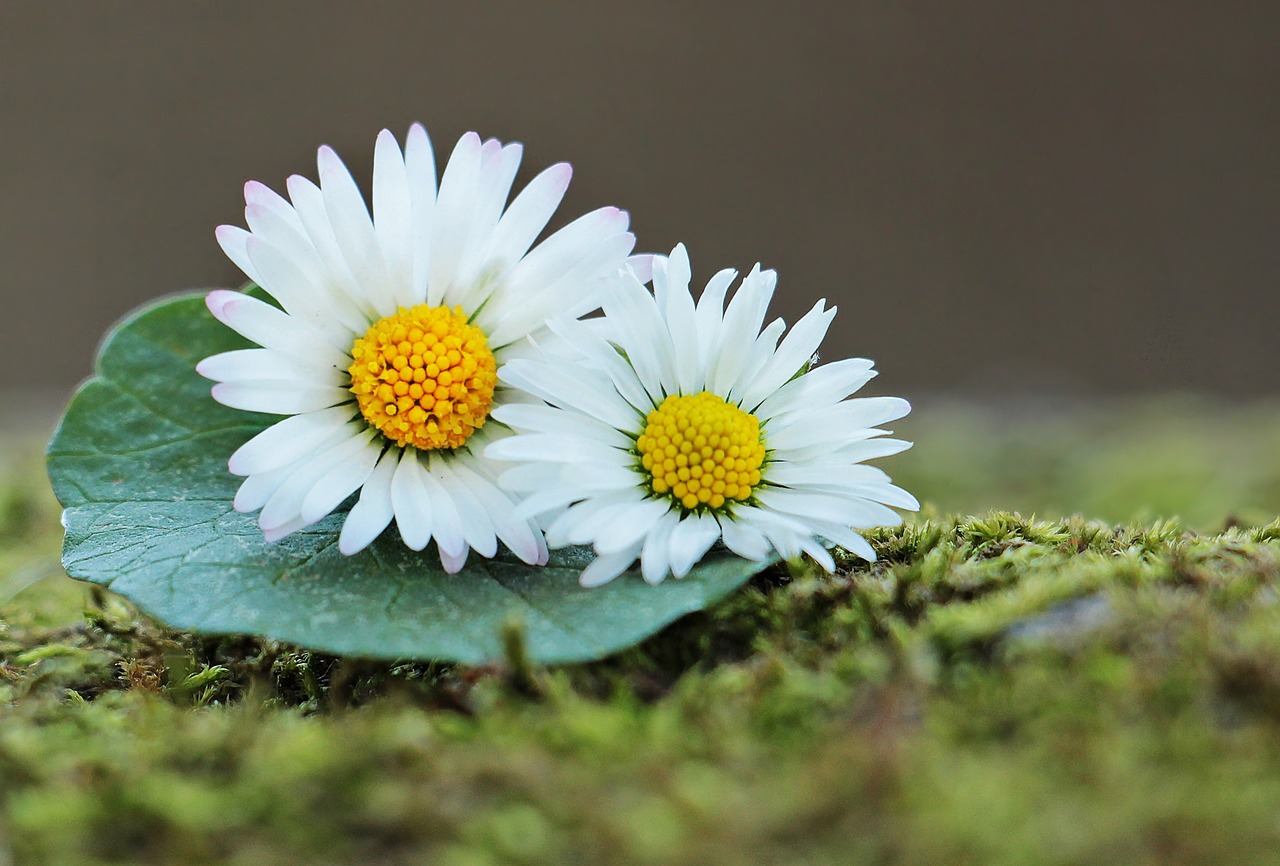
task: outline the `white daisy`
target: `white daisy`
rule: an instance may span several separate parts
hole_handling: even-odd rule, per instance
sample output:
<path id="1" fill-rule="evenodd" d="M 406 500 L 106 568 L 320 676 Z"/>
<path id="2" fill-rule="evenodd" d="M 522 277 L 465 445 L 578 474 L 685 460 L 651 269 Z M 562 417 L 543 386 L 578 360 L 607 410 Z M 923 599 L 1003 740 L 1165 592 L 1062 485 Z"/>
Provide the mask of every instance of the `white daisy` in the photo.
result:
<path id="1" fill-rule="evenodd" d="M 634 244 L 625 212 L 609 207 L 586 214 L 532 247 L 565 194 L 572 170 L 563 162 L 541 172 L 506 206 L 523 148 L 468 133 L 457 143 L 437 187 L 433 150 L 423 126 L 414 125 L 402 152 L 393 134 L 384 130 L 376 141 L 371 214 L 356 183 L 333 149 L 318 150 L 319 186 L 297 175 L 287 181 L 289 201 L 254 181 L 245 186 L 247 230 L 222 225 L 216 235 L 225 253 L 284 309 L 238 292 L 214 291 L 207 306 L 220 321 L 261 347 L 207 357 L 197 370 L 214 381 L 213 398 L 236 409 L 290 416 L 254 437 L 230 456 L 230 472 L 246 477 L 233 502 L 239 512 L 261 511 L 258 523 L 271 542 L 324 518 L 357 490 L 361 493 L 343 524 L 338 546 L 345 555 L 362 550 L 394 520 L 406 545 L 420 551 L 434 538 L 445 569 L 460 570 L 471 550 L 492 557 L 499 539 L 526 563 L 546 562 L 546 544 L 536 522 L 515 512 L 515 502 L 494 483 L 502 466 L 483 456 L 483 445 L 508 432 L 486 422 L 494 407 L 523 396 L 499 385 L 495 372 L 555 315 L 579 316 L 598 307 L 604 279 L 615 277 Z"/>
<path id="2" fill-rule="evenodd" d="M 501 486 L 524 497 L 519 514 L 542 517 L 549 545 L 591 544 L 598 556 L 580 578 L 587 587 L 612 580 L 639 558 L 644 580 L 657 584 L 669 574 L 682 578 L 718 539 L 741 557 L 760 561 L 775 551 L 788 560 L 806 552 L 830 572 L 835 565 L 823 542 L 835 543 L 868 560 L 876 558 L 872 547 L 853 530 L 902 522 L 891 506 L 915 511 L 919 504 L 881 471 L 861 462 L 905 450 L 911 443 L 884 438 L 877 425 L 903 417 L 911 409 L 906 401 L 890 397 L 846 399 L 875 375 L 871 361 L 853 358 L 807 369 L 835 313 L 821 301 L 778 343 L 786 325 L 779 319 L 760 330 L 777 276 L 755 266 L 725 308 L 725 295 L 737 272 L 723 269 L 709 281 L 696 306 L 689 289 L 690 263 L 682 245 L 668 258 L 651 260 L 653 295 L 642 284 L 638 269 L 612 284 L 604 302 L 605 319 L 554 322 L 551 327 L 558 338 L 537 357 L 514 360 L 499 371 L 499 380 L 543 398 L 545 404 L 506 405 L 493 415 L 518 433 L 487 446 L 487 456 L 523 463 L 502 473 Z"/>

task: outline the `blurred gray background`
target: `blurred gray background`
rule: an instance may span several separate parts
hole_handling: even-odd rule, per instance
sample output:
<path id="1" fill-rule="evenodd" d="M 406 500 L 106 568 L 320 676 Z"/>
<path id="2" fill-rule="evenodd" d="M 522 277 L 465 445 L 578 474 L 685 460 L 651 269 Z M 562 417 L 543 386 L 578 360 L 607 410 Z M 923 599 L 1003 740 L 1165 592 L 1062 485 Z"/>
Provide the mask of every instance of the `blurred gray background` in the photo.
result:
<path id="1" fill-rule="evenodd" d="M 576 177 L 557 223 L 604 203 L 628 208 L 643 250 L 689 243 L 697 276 L 759 260 L 781 271 L 776 310 L 792 321 L 822 295 L 842 308 L 823 353 L 877 358 L 882 392 L 989 395 L 1038 391 L 1080 394 L 1189 390 L 1231 395 L 1273 395 L 1280 372 L 1275 335 L 1280 302 L 1280 3 L 891 1 L 811 4 L 687 3 L 6 3 L 0 6 L 0 248 L 5 386 L 61 400 L 90 367 L 95 342 L 110 323 L 136 304 L 175 290 L 239 283 L 212 238 L 217 223 L 242 223 L 241 184 L 256 178 L 279 190 L 290 173 L 314 174 L 314 148 L 331 143 L 366 181 L 376 132 L 422 119 L 443 152 L 467 129 L 528 144 L 522 179 L 555 160 L 572 161 Z"/>

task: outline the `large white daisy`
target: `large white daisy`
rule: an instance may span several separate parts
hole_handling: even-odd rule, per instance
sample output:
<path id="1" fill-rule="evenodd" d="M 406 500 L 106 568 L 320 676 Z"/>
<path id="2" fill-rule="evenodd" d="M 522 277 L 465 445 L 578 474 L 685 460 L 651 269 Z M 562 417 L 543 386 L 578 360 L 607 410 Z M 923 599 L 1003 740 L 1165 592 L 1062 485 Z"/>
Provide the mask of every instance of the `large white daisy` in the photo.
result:
<path id="1" fill-rule="evenodd" d="M 514 500 L 494 483 L 502 466 L 483 456 L 483 445 L 508 432 L 486 422 L 494 408 L 522 396 L 499 384 L 496 371 L 538 335 L 551 315 L 579 316 L 598 307 L 602 285 L 617 274 L 633 245 L 626 212 L 606 207 L 583 216 L 533 246 L 566 192 L 572 169 L 562 162 L 540 173 L 507 205 L 523 149 L 468 133 L 458 142 L 438 184 L 432 146 L 422 125 L 410 129 L 403 153 L 390 131 L 380 133 L 374 155 L 372 214 L 351 175 L 332 148 L 318 150 L 319 186 L 297 175 L 287 180 L 288 201 L 255 181 L 245 185 L 247 230 L 222 225 L 216 235 L 225 253 L 281 307 L 236 292 L 214 291 L 207 306 L 220 321 L 261 347 L 205 358 L 197 370 L 214 381 L 213 398 L 233 408 L 289 416 L 251 439 L 230 457 L 230 472 L 246 477 L 234 500 L 237 511 L 261 511 L 258 522 L 269 542 L 321 520 L 357 490 L 361 493 L 343 524 L 338 546 L 347 555 L 363 549 L 394 520 L 406 545 L 420 551 L 434 538 L 444 568 L 460 570 L 470 550 L 492 557 L 500 540 L 526 563 L 546 562 L 546 545 L 536 521 L 516 513 Z"/>
<path id="2" fill-rule="evenodd" d="M 737 272 L 723 269 L 708 282 L 696 306 L 690 291 L 691 270 L 686 250 L 678 245 L 669 258 L 651 261 L 653 295 L 643 286 L 637 268 L 612 284 L 603 305 L 605 319 L 554 322 L 552 329 L 560 339 L 544 344 L 541 356 L 514 360 L 499 372 L 499 380 L 540 397 L 545 403 L 506 405 L 493 414 L 518 434 L 487 445 L 486 455 L 522 463 L 500 475 L 503 487 L 524 497 L 520 514 L 541 517 L 549 545 L 591 544 L 598 556 L 582 575 L 583 585 L 598 585 L 617 577 L 639 557 L 644 580 L 657 584 L 669 574 L 682 578 L 718 539 L 739 556 L 762 561 L 774 551 L 788 559 L 807 553 L 830 572 L 835 565 L 825 543 L 835 543 L 870 561 L 875 550 L 854 530 L 902 522 L 891 506 L 915 511 L 919 504 L 878 469 L 861 462 L 905 450 L 911 443 L 885 438 L 878 426 L 908 414 L 909 403 L 892 397 L 846 399 L 875 375 L 871 360 L 851 359 L 809 366 L 836 310 L 819 301 L 779 343 L 786 325 L 779 319 L 760 330 L 776 281 L 776 273 L 755 267 L 725 307 L 725 295 Z"/>

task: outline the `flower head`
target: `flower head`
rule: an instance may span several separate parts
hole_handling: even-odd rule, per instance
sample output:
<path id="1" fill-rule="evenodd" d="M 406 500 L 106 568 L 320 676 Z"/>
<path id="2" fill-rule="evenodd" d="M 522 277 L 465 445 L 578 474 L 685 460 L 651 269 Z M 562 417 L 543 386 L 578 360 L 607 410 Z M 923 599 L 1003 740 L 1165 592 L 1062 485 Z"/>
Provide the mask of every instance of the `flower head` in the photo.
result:
<path id="1" fill-rule="evenodd" d="M 493 415 L 518 433 L 486 447 L 488 456 L 524 462 L 502 473 L 500 484 L 524 497 L 519 514 L 542 517 L 549 545 L 591 544 L 598 555 L 581 577 L 585 586 L 611 581 L 639 558 L 644 579 L 657 584 L 669 574 L 682 578 L 718 539 L 737 555 L 760 561 L 775 551 L 788 559 L 806 552 L 830 572 L 835 564 L 824 542 L 835 543 L 871 561 L 875 551 L 855 530 L 902 522 L 890 506 L 916 510 L 917 500 L 862 461 L 903 451 L 910 443 L 885 438 L 878 426 L 906 415 L 911 407 L 898 397 L 848 398 L 875 375 L 870 360 L 852 359 L 811 367 L 810 363 L 835 314 L 821 300 L 782 338 L 785 325 L 780 319 L 761 329 L 777 276 L 756 266 L 725 306 L 726 293 L 737 273 L 725 269 L 711 278 L 696 305 L 689 289 L 691 270 L 686 250 L 678 245 L 669 258 L 650 261 L 654 294 L 644 288 L 638 266 L 608 288 L 603 319 L 555 322 L 551 327 L 558 337 L 539 356 L 515 360 L 499 371 L 499 380 L 541 397 L 544 404 L 512 404 L 497 408 Z"/>
<path id="2" fill-rule="evenodd" d="M 606 207 L 581 217 L 534 246 L 566 191 L 572 170 L 563 162 L 540 173 L 507 205 L 523 147 L 465 134 L 457 144 L 438 184 L 433 151 L 423 126 L 413 126 L 402 150 L 390 131 L 380 133 L 374 155 L 372 213 L 339 156 L 327 146 L 318 150 L 319 185 L 298 176 L 288 178 L 288 200 L 255 181 L 245 185 L 247 230 L 222 225 L 216 235 L 225 253 L 280 306 L 238 292 L 214 291 L 207 306 L 220 321 L 261 347 L 218 354 L 200 363 L 199 373 L 218 382 L 212 396 L 229 407 L 286 416 L 233 453 L 228 468 L 245 479 L 234 501 L 238 511 L 261 511 L 258 522 L 268 540 L 280 539 L 325 517 L 356 491 L 361 494 L 344 522 L 338 545 L 347 554 L 362 550 L 394 520 L 406 545 L 421 550 L 434 538 L 445 569 L 458 571 L 471 551 L 493 556 L 499 539 L 528 564 L 546 561 L 546 546 L 536 521 L 515 513 L 515 502 L 494 483 L 502 465 L 483 455 L 483 446 L 507 433 L 489 421 L 496 407 L 522 397 L 498 381 L 499 368 L 538 335 L 551 315 L 580 316 L 598 307 L 604 283 L 616 275 L 633 246 L 626 212 Z"/>

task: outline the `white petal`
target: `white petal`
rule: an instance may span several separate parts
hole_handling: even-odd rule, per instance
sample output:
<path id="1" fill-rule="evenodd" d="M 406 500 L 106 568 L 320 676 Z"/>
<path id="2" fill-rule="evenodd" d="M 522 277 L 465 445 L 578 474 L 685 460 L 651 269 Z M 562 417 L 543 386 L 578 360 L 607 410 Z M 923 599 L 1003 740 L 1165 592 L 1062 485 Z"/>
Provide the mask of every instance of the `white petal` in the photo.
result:
<path id="1" fill-rule="evenodd" d="M 434 509 L 423 478 L 425 471 L 420 464 L 418 452 L 407 448 L 401 459 L 391 482 L 392 504 L 398 529 L 406 545 L 416 552 L 424 549 L 430 541 L 434 524 L 433 519 Z"/>
<path id="2" fill-rule="evenodd" d="M 314 283 L 280 249 L 253 235 L 246 243 L 248 253 L 262 280 L 262 287 L 278 301 L 292 319 L 305 323 L 327 335 L 333 344 L 340 346 L 350 342 L 352 330 L 338 322 L 326 297 L 324 288 Z"/>
<path id="3" fill-rule="evenodd" d="M 425 302 L 430 271 L 430 255 L 437 191 L 435 160 L 431 142 L 422 124 L 413 124 L 406 138 L 404 159 L 412 203 L 413 237 L 413 254 L 411 300 L 414 305 Z"/>
<path id="4" fill-rule="evenodd" d="M 833 573 L 835 569 L 834 559 L 828 550 L 814 538 L 801 538 L 799 547 L 828 573 Z"/>
<path id="5" fill-rule="evenodd" d="M 277 248 L 292 258 L 304 257 L 315 258 L 316 254 L 292 207 L 282 199 L 276 197 L 270 206 L 262 201 L 247 205 L 245 209 L 245 218 L 255 240 Z M 268 279 L 264 276 L 262 287 L 267 288 Z M 278 198 L 279 206 L 274 204 Z M 263 190 L 267 189 L 258 183 Z"/>
<path id="6" fill-rule="evenodd" d="M 776 353 L 778 340 L 787 326 L 781 318 L 774 320 L 764 328 L 752 344 L 742 365 L 738 380 L 728 397 L 729 402 L 740 404 L 739 392 L 757 377 Z"/>
<path id="7" fill-rule="evenodd" d="M 625 572 L 630 565 L 634 562 L 639 551 L 638 546 L 615 554 L 597 556 L 581 573 L 579 580 L 581 586 L 589 588 L 600 586 L 613 580 Z"/>
<path id="8" fill-rule="evenodd" d="M 914 512 L 919 509 L 919 501 L 908 492 L 891 484 L 886 483 L 864 484 L 845 484 L 828 482 L 791 485 L 793 489 L 807 492 L 827 494 L 848 497 L 855 497 Z"/>
<path id="9" fill-rule="evenodd" d="M 626 264 L 626 270 L 637 280 L 644 285 L 651 282 L 654 269 L 658 262 L 664 259 L 662 255 L 650 254 L 635 254 L 629 258 Z"/>
<path id="10" fill-rule="evenodd" d="M 455 472 L 451 461 L 441 460 L 432 468 L 439 475 L 441 482 L 449 493 L 457 509 L 464 536 L 468 545 L 483 557 L 490 558 L 495 555 L 497 547 L 497 538 L 492 521 L 480 500 L 465 481 Z"/>
<path id="11" fill-rule="evenodd" d="M 325 145 L 318 150 L 317 162 L 325 209 L 339 249 L 359 289 L 380 316 L 388 316 L 396 310 L 395 298 L 367 205 L 354 179 L 336 153 Z"/>
<path id="12" fill-rule="evenodd" d="M 507 404 L 494 409 L 492 416 L 504 424 L 521 431 L 586 437 L 617 448 L 628 449 L 635 444 L 630 437 L 614 428 L 594 418 L 544 405 L 532 404 Z"/>
<path id="13" fill-rule="evenodd" d="M 321 410 L 350 402 L 353 398 L 348 390 L 340 387 L 302 385 L 296 382 L 283 381 L 259 381 L 225 382 L 214 385 L 210 392 L 216 401 L 228 407 L 249 411 L 271 414 L 290 415 Z"/>
<path id="14" fill-rule="evenodd" d="M 748 358 L 753 342 L 760 331 L 764 316 L 776 285 L 776 273 L 770 270 L 761 270 L 758 263 L 744 280 L 727 307 L 721 329 L 719 342 L 714 351 L 711 365 L 707 372 L 707 389 L 718 394 L 726 394 L 737 381 Z"/>
<path id="15" fill-rule="evenodd" d="M 491 481 L 483 476 L 470 464 L 460 459 L 453 462 L 451 468 L 480 502 L 493 524 L 498 537 L 507 548 L 528 564 L 543 564 L 546 560 L 546 546 L 541 534 L 532 522 L 519 516 L 514 502 Z"/>
<path id="16" fill-rule="evenodd" d="M 620 396 L 606 377 L 594 371 L 580 369 L 570 371 L 544 363 L 516 360 L 507 363 L 498 371 L 499 381 L 542 398 L 551 404 L 592 416 L 619 430 L 634 430 L 639 428 L 642 418 L 637 411 Z"/>
<path id="17" fill-rule="evenodd" d="M 475 132 L 468 132 L 461 137 L 448 160 L 440 184 L 432 227 L 430 271 L 427 287 L 427 304 L 439 306 L 452 286 L 474 217 L 481 161 L 482 142 Z"/>
<path id="18" fill-rule="evenodd" d="M 874 549 L 863 537 L 849 528 L 833 523 L 821 521 L 816 521 L 811 524 L 813 534 L 820 536 L 863 558 L 868 561 L 874 562 L 877 558 Z"/>
<path id="19" fill-rule="evenodd" d="M 878 438 L 865 441 L 850 443 L 846 448 L 842 450 L 842 454 L 847 454 L 850 460 L 867 460 L 894 455 L 902 452 L 912 447 L 913 443 L 908 441 L 885 438 Z"/>
<path id="20" fill-rule="evenodd" d="M 464 544 L 459 552 L 455 554 L 450 553 L 442 548 L 438 549 L 439 556 L 444 570 L 447 574 L 456 574 L 462 570 L 468 558 L 471 548 Z"/>
<path id="21" fill-rule="evenodd" d="M 227 225 L 220 225 L 215 231 L 215 238 L 224 252 L 232 261 L 243 272 L 256 284 L 260 284 L 261 280 L 256 268 L 252 263 L 249 257 L 246 245 L 247 239 L 252 235 L 247 231 L 238 227 Z"/>
<path id="22" fill-rule="evenodd" d="M 363 484 L 360 497 L 347 516 L 339 538 L 339 551 L 345 555 L 351 555 L 365 548 L 377 538 L 390 523 L 394 516 L 391 492 L 391 482 L 403 452 L 397 448 L 389 448 L 382 455 L 373 471 Z"/>
<path id="23" fill-rule="evenodd" d="M 262 235 L 256 234 L 246 240 L 246 251 L 260 276 L 262 287 L 277 299 L 290 315 L 329 335 L 335 345 L 347 346 L 353 334 L 363 333 L 369 322 L 359 306 L 354 303 L 324 266 L 309 240 L 299 234 L 287 245 L 265 240 Z"/>
<path id="24" fill-rule="evenodd" d="M 767 480 L 770 484 L 789 487 L 801 487 L 813 485 L 838 486 L 889 484 L 889 477 L 884 471 L 872 466 L 857 464 L 845 465 L 833 464 L 826 461 L 798 464 L 785 461 L 769 463 L 765 471 Z"/>
<path id="25" fill-rule="evenodd" d="M 530 460 L 503 471 L 499 479 L 502 489 L 515 493 L 532 493 L 561 489 L 572 489 L 584 497 L 606 492 L 615 492 L 630 489 L 646 489 L 647 476 L 640 470 L 628 465 L 620 465 L 616 460 L 563 463 Z"/>
<path id="26" fill-rule="evenodd" d="M 671 503 L 666 500 L 648 499 L 633 505 L 630 509 L 620 514 L 612 524 L 605 527 L 596 534 L 595 549 L 600 554 L 616 553 L 632 547 L 637 543 L 642 543 L 647 535 L 671 509 Z"/>
<path id="27" fill-rule="evenodd" d="M 278 468 L 306 456 L 338 433 L 352 417 L 352 408 L 345 406 L 338 406 L 316 412 L 296 415 L 285 419 L 260 432 L 235 451 L 228 462 L 229 469 L 234 475 L 247 476 Z"/>
<path id="28" fill-rule="evenodd" d="M 244 185 L 244 196 L 247 207 L 256 209 L 262 215 L 271 215 L 270 226 L 305 238 L 305 230 L 299 217 L 289 202 L 264 184 L 251 180 Z M 256 234 L 262 235 L 258 226 L 250 224 L 251 230 Z"/>
<path id="29" fill-rule="evenodd" d="M 639 501 L 639 493 L 610 493 L 590 498 L 568 509 L 546 527 L 547 543 L 553 547 L 561 547 L 571 544 L 592 544 L 599 532 L 633 508 Z"/>
<path id="30" fill-rule="evenodd" d="M 356 453 L 345 458 L 325 474 L 312 488 L 301 504 L 301 519 L 311 522 L 317 521 L 331 512 L 363 485 L 372 472 L 384 448 L 380 441 L 369 439 Z"/>
<path id="31" fill-rule="evenodd" d="M 413 306 L 415 302 L 412 284 L 414 230 L 413 207 L 405 161 L 394 135 L 385 128 L 378 136 L 375 148 L 373 180 L 373 212 L 374 226 L 396 303 L 402 306 Z"/>
<path id="32" fill-rule="evenodd" d="M 559 342 L 553 343 L 551 348 L 564 350 L 571 362 L 581 366 L 584 362 L 596 366 L 606 374 L 617 391 L 629 404 L 645 415 L 654 408 L 654 404 L 640 380 L 634 368 L 612 344 L 608 343 L 598 328 L 590 326 L 590 322 L 604 320 L 600 319 L 584 321 L 558 317 L 548 324 L 548 328 L 559 338 Z"/>
<path id="33" fill-rule="evenodd" d="M 689 290 L 691 267 L 687 252 L 683 244 L 679 244 L 673 250 L 664 267 L 655 267 L 653 276 L 655 299 L 671 336 L 676 382 L 681 393 L 690 394 L 698 392 L 703 385 L 699 365 L 699 349 L 695 305 Z"/>
<path id="34" fill-rule="evenodd" d="M 196 367 L 197 374 L 218 382 L 263 380 L 292 381 L 304 384 L 331 385 L 341 387 L 349 385 L 349 375 L 346 370 L 309 364 L 270 349 L 246 349 L 227 352 L 205 358 Z"/>
<path id="35" fill-rule="evenodd" d="M 613 462 L 597 461 L 585 461 L 576 463 L 564 464 L 561 470 L 560 479 L 590 493 L 632 490 L 648 491 L 648 477 L 642 468 L 638 468 L 633 459 L 625 463 L 618 463 L 615 457 Z"/>
<path id="36" fill-rule="evenodd" d="M 543 516 L 586 498 L 589 494 L 573 485 L 560 485 L 539 490 L 520 497 L 519 502 L 515 507 L 515 515 L 527 519 Z"/>
<path id="37" fill-rule="evenodd" d="M 604 296 L 603 306 L 605 319 L 620 324 L 615 328 L 613 339 L 621 346 L 654 405 L 660 404 L 667 394 L 675 391 L 675 369 L 670 334 L 652 296 L 635 279 L 623 278 L 611 285 Z"/>
<path id="38" fill-rule="evenodd" d="M 343 297 L 346 305 L 358 310 L 369 322 L 380 316 L 343 256 L 326 210 L 323 191 L 311 181 L 299 175 L 294 175 L 287 179 L 288 190 L 294 207 L 318 256 L 319 263 L 328 277 L 327 283 L 332 297 Z"/>
<path id="39" fill-rule="evenodd" d="M 300 467 L 281 484 L 263 506 L 258 525 L 265 530 L 271 530 L 301 518 L 306 525 L 324 517 L 327 512 L 323 512 L 310 519 L 302 513 L 304 500 L 313 488 L 324 478 L 352 459 L 358 459 L 362 451 L 366 450 L 374 434 L 373 430 L 354 422 L 346 428 L 348 437 L 325 450 L 316 452 L 302 462 Z"/>
<path id="40" fill-rule="evenodd" d="M 206 296 L 206 305 L 217 319 L 252 342 L 294 357 L 306 363 L 343 368 L 350 366 L 351 358 L 346 353 L 350 347 L 265 302 L 239 292 L 217 290 Z"/>
<path id="41" fill-rule="evenodd" d="M 778 553 L 785 560 L 793 559 L 801 555 L 800 539 L 811 536 L 811 529 L 793 518 L 760 508 L 740 509 L 736 517 L 749 527 L 763 534 Z"/>
<path id="42" fill-rule="evenodd" d="M 257 471 L 247 477 L 238 490 L 233 503 L 235 510 L 242 513 L 254 511 L 264 507 L 281 486 L 303 468 L 311 463 L 315 457 L 346 441 L 354 438 L 366 428 L 359 423 L 344 423 L 332 428 L 327 428 L 327 433 L 304 452 L 298 453 L 286 463 L 274 465 L 262 471 Z M 286 421 L 269 428 L 264 433 L 290 423 Z"/>
<path id="43" fill-rule="evenodd" d="M 708 514 L 692 514 L 684 517 L 673 530 L 670 539 L 671 574 L 677 578 L 683 578 L 704 555 L 720 536 L 720 527 L 715 518 Z"/>
<path id="44" fill-rule="evenodd" d="M 433 535 L 439 551 L 453 557 L 460 556 L 467 546 L 460 517 L 451 495 L 433 470 L 429 469 L 421 475 L 421 479 L 432 501 L 433 515 Z M 439 460 L 433 459 L 433 463 Z"/>
<path id="45" fill-rule="evenodd" d="M 273 543 L 311 525 L 301 518 L 297 518 L 263 531 L 264 540 L 268 543 Z"/>
<path id="46" fill-rule="evenodd" d="M 814 306 L 791 330 L 757 375 L 748 380 L 736 383 L 731 391 L 734 395 L 741 393 L 741 406 L 751 412 L 777 390 L 798 374 L 816 352 L 836 313 L 835 308 L 824 309 L 825 299 L 818 301 Z"/>
<path id="47" fill-rule="evenodd" d="M 487 255 L 491 236 L 497 226 L 523 155 L 523 146 L 517 143 L 504 146 L 495 141 L 485 144 L 473 223 L 459 269 L 460 281 L 476 284 L 493 275 L 487 273 L 489 266 Z"/>
<path id="48" fill-rule="evenodd" d="M 540 290 L 531 290 L 521 296 L 521 303 L 506 303 L 507 312 L 495 321 L 488 333 L 490 345 L 499 348 L 540 330 L 551 317 L 559 315 L 578 317 L 600 307 L 608 282 L 604 277 L 614 274 L 634 245 L 634 235 L 622 233 L 606 239 L 592 249 L 585 250 L 573 269 Z"/>
<path id="49" fill-rule="evenodd" d="M 522 258 L 545 227 L 562 200 L 573 173 L 569 163 L 558 163 L 540 173 L 518 194 L 501 218 L 490 236 L 486 259 L 499 275 L 504 274 Z"/>
<path id="50" fill-rule="evenodd" d="M 513 462 L 535 459 L 575 462 L 589 460 L 620 463 L 628 457 L 625 452 L 584 436 L 573 437 L 563 435 L 527 434 L 502 439 L 489 444 L 484 451 L 485 456 L 491 459 Z"/>
<path id="51" fill-rule="evenodd" d="M 806 373 L 786 383 L 761 403 L 756 411 L 757 417 L 787 419 L 780 417 L 792 411 L 808 411 L 836 403 L 854 393 L 876 375 L 872 362 L 866 359 L 852 358 L 814 367 Z"/>
<path id="52" fill-rule="evenodd" d="M 771 548 L 766 538 L 759 531 L 728 515 L 722 515 L 719 519 L 722 531 L 722 537 L 726 547 L 734 553 L 744 558 L 760 562 L 768 557 Z"/>
<path id="53" fill-rule="evenodd" d="M 812 445 L 831 442 L 839 443 L 848 442 L 852 431 L 870 431 L 878 425 L 903 417 L 910 412 L 910 404 L 901 398 L 889 397 L 848 399 L 832 406 L 816 409 L 806 415 L 796 413 L 789 423 L 775 419 L 767 427 L 767 438 L 770 447 L 776 449 L 797 449 Z"/>
<path id="54" fill-rule="evenodd" d="M 511 298 L 524 298 L 553 283 L 573 270 L 585 253 L 593 249 L 605 240 L 626 231 L 630 216 L 616 207 L 604 207 L 580 217 L 554 233 L 532 250 L 516 265 L 507 281 Z"/>
<path id="55" fill-rule="evenodd" d="M 739 273 L 733 269 L 723 269 L 715 274 L 707 284 L 698 300 L 695 317 L 695 322 L 698 335 L 699 359 L 699 370 L 701 375 L 705 376 L 710 367 L 714 350 L 719 342 L 724 310 L 724 301 L 727 290 Z"/>
<path id="56" fill-rule="evenodd" d="M 544 489 L 561 481 L 561 474 L 566 465 L 546 463 L 539 461 L 527 461 L 502 470 L 498 478 L 500 488 L 509 492 L 526 493 Z"/>
<path id="57" fill-rule="evenodd" d="M 682 290 L 688 292 L 692 273 L 687 249 L 683 243 L 678 243 L 673 249 L 669 256 L 655 259 L 651 262 L 653 293 L 657 304 L 664 317 L 668 318 L 671 311 L 672 293 Z"/>
<path id="58" fill-rule="evenodd" d="M 879 438 L 886 431 L 878 430 L 852 431 L 848 441 L 824 441 L 798 449 L 777 449 L 775 457 L 798 463 L 817 461 L 829 462 L 836 465 L 852 463 L 897 454 L 910 448 L 912 443 L 895 439 Z"/>
<path id="59" fill-rule="evenodd" d="M 233 508 L 239 513 L 248 513 L 260 509 L 286 480 L 312 456 L 307 454 L 283 466 L 248 476 L 240 485 L 233 501 Z"/>
<path id="60" fill-rule="evenodd" d="M 642 577 L 649 585 L 656 585 L 662 582 L 671 571 L 670 550 L 670 540 L 671 534 L 680 522 L 680 516 L 675 510 L 669 510 L 658 522 L 645 538 L 642 549 Z"/>
<path id="61" fill-rule="evenodd" d="M 832 494 L 810 492 L 785 488 L 764 488 L 756 491 L 758 500 L 770 510 L 794 516 L 806 521 L 815 520 L 825 520 L 847 526 L 862 528 L 901 525 L 902 519 L 899 514 L 886 506 L 871 501 Z"/>

